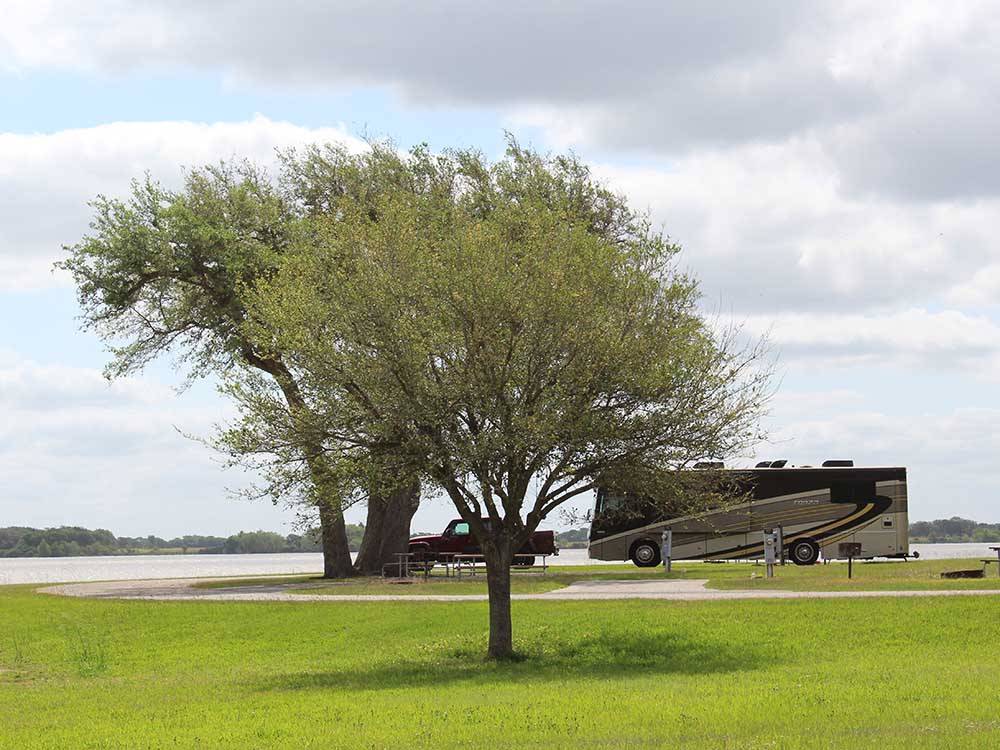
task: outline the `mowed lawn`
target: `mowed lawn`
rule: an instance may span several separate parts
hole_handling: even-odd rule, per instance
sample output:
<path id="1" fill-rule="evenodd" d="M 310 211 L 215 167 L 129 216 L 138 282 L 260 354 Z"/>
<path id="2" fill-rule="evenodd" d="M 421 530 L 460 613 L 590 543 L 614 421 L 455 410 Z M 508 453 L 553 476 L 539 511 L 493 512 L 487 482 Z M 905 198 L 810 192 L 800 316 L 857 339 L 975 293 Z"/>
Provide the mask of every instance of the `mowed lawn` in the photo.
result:
<path id="1" fill-rule="evenodd" d="M 509 665 L 483 662 L 487 611 L 485 603 L 391 602 L 154 602 L 69 599 L 33 593 L 32 587 L 0 587 L 0 747 L 7 748 L 289 748 L 528 747 L 843 748 L 999 747 L 1000 739 L 1000 597 L 698 602 L 612 601 L 514 603 L 515 639 L 526 660 Z"/>
<path id="2" fill-rule="evenodd" d="M 719 589 L 777 589 L 807 591 L 978 589 L 999 589 L 1000 583 L 996 563 L 989 564 L 982 579 L 947 579 L 940 577 L 943 571 L 982 569 L 983 565 L 978 559 L 951 559 L 947 560 L 893 560 L 855 561 L 851 567 L 852 578 L 848 579 L 848 563 L 840 562 L 799 567 L 789 563 L 784 566 L 775 566 L 775 577 L 767 580 L 765 566 L 748 563 L 688 564 L 680 566 L 679 576 L 709 579 L 708 587 Z"/>

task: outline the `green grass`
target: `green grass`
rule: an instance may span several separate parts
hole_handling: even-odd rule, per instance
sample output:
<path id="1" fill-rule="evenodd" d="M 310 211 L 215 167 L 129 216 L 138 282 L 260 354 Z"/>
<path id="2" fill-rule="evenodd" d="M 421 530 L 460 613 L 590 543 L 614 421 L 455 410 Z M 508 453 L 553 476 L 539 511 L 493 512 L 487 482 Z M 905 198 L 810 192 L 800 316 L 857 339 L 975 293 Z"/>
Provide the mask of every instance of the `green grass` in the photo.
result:
<path id="1" fill-rule="evenodd" d="M 775 567 L 775 578 L 765 579 L 765 566 L 737 563 L 686 565 L 680 567 L 685 577 L 707 578 L 711 589 L 771 589 L 819 591 L 836 590 L 924 590 L 947 589 L 999 589 L 1000 583 L 995 564 L 989 567 L 983 579 L 942 579 L 941 571 L 982 568 L 982 564 L 975 560 L 922 560 L 918 561 L 866 561 L 853 563 L 853 578 L 848 579 L 848 565 L 844 563 L 801 567 L 790 564 Z"/>
<path id="2" fill-rule="evenodd" d="M 683 602 L 514 602 L 515 640 L 526 661 L 512 664 L 484 663 L 487 605 L 477 602 L 158 602 L 73 599 L 34 594 L 29 586 L 0 587 L 0 748 L 352 748 L 473 747 L 900 748 L 1000 746 L 997 692 L 1000 681 L 1000 597 L 965 598 Z M 623 572 L 601 570 L 598 575 L 621 578 Z"/>

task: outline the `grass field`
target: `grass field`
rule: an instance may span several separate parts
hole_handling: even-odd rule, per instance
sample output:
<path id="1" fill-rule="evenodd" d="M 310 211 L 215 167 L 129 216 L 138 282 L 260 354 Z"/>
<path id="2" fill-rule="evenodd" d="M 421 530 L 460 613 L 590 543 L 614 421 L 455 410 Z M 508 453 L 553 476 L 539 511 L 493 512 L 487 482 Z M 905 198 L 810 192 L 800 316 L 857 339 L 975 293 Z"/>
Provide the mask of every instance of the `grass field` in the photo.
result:
<path id="1" fill-rule="evenodd" d="M 514 602 L 515 640 L 526 660 L 512 664 L 484 663 L 486 605 L 481 603 L 396 602 L 322 603 L 162 602 L 84 600 L 40 595 L 23 586 L 0 587 L 0 748 L 541 747 L 863 748 L 1000 747 L 999 682 L 1000 599 L 986 598 L 682 602 Z M 623 571 L 599 569 L 593 574 L 623 578 Z"/>
<path id="2" fill-rule="evenodd" d="M 709 589 L 767 589 L 800 591 L 861 590 L 1000 589 L 1000 581 L 994 564 L 983 579 L 942 579 L 940 573 L 946 570 L 982 567 L 976 560 L 924 560 L 858 562 L 853 565 L 853 578 L 848 579 L 848 565 L 839 563 L 806 567 L 790 565 L 776 567 L 776 578 L 766 579 L 764 567 L 746 563 L 679 563 L 674 565 L 670 578 L 707 579 Z M 455 579 L 445 577 L 438 567 L 427 580 L 418 575 L 405 585 L 375 578 L 329 583 L 314 576 L 250 578 L 199 583 L 196 587 L 216 589 L 282 583 L 291 584 L 291 593 L 342 595 L 397 595 L 486 594 L 485 577 Z M 512 591 L 516 594 L 541 593 L 558 589 L 580 580 L 665 578 L 662 568 L 642 570 L 629 564 L 601 566 L 555 566 L 544 576 L 537 572 L 517 571 L 512 575 Z"/>

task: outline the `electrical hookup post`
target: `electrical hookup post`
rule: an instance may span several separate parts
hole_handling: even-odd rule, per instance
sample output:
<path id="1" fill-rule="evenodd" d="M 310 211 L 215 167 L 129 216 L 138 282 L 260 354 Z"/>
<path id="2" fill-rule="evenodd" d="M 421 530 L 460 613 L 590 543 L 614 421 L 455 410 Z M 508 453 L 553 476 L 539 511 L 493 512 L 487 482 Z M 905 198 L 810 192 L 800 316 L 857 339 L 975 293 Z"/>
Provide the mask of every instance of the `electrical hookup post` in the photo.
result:
<path id="1" fill-rule="evenodd" d="M 764 536 L 764 559 L 766 566 L 766 577 L 770 579 L 774 577 L 774 566 L 778 558 L 779 538 L 779 534 L 772 530 L 766 530 Z"/>
<path id="2" fill-rule="evenodd" d="M 672 541 L 672 530 L 667 529 L 661 532 L 662 557 L 665 573 L 671 573 Z"/>

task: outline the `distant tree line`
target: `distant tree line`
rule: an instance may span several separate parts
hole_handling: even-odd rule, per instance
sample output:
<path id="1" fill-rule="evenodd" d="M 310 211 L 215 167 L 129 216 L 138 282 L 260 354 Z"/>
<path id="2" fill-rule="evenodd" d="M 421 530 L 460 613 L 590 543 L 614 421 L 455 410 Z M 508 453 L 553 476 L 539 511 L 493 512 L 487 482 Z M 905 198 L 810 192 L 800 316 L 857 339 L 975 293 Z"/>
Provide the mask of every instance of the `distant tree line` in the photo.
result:
<path id="1" fill-rule="evenodd" d="M 79 527 L 63 527 L 44 529 L 25 527 L 0 527 L 0 557 L 63 557 L 169 553 L 234 554 L 310 552 L 322 551 L 318 529 L 310 529 L 303 533 L 283 535 L 267 531 L 242 531 L 228 537 L 205 535 L 188 535 L 167 539 L 152 535 L 141 537 L 116 536 L 106 529 L 91 530 Z M 982 523 L 958 517 L 914 522 L 909 527 L 910 541 L 916 543 L 1000 543 L 1000 523 Z M 588 542 L 589 528 L 583 527 L 556 533 L 557 544 L 564 549 L 585 548 Z M 360 547 L 365 528 L 364 524 L 347 524 L 347 533 L 351 552 L 357 552 Z"/>
<path id="2" fill-rule="evenodd" d="M 92 530 L 79 527 L 63 527 L 44 529 L 25 527 L 0 527 L 0 557 L 59 557 L 173 553 L 230 554 L 265 553 L 318 552 L 322 549 L 318 529 L 311 529 L 302 534 L 282 535 L 274 532 L 262 531 L 241 532 L 228 537 L 189 535 L 168 539 L 152 535 L 141 537 L 117 537 L 110 531 L 103 529 Z M 359 549 L 364 530 L 363 524 L 348 524 L 347 529 L 351 551 Z"/>
<path id="3" fill-rule="evenodd" d="M 909 524 L 910 542 L 925 543 L 1000 542 L 1000 523 L 981 523 L 971 520 L 958 517 L 929 521 L 920 521 Z"/>

